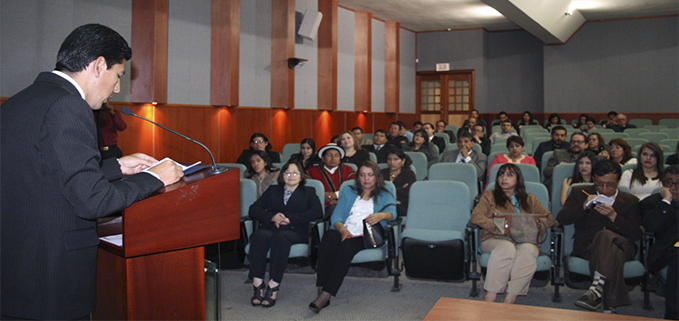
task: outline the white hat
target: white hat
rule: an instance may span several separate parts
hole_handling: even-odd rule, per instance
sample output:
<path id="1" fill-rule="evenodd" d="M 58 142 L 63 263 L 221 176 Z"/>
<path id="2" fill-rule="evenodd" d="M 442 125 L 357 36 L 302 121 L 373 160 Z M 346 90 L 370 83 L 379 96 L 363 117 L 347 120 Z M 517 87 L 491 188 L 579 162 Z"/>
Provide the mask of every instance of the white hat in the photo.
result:
<path id="1" fill-rule="evenodd" d="M 345 153 L 344 149 L 336 144 L 332 143 L 329 144 L 323 147 L 318 151 L 318 155 L 323 158 L 323 154 L 328 150 L 333 149 L 337 150 L 340 154 L 340 158 L 344 158 L 345 157 Z"/>

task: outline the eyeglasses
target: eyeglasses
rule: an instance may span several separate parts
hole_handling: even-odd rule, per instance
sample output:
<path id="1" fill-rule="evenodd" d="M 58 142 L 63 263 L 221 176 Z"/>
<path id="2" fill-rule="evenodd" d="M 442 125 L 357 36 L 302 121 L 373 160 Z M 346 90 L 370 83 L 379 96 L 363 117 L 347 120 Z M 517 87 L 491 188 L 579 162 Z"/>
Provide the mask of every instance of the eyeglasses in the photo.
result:
<path id="1" fill-rule="evenodd" d="M 583 144 L 586 142 L 583 140 L 571 140 L 571 144 Z"/>
<path id="2" fill-rule="evenodd" d="M 668 188 L 677 187 L 679 186 L 679 181 L 674 181 L 670 179 L 669 179 L 662 182 L 663 186 Z"/>
<path id="3" fill-rule="evenodd" d="M 300 172 L 296 171 L 294 172 L 288 172 L 282 173 L 287 177 L 296 177 L 300 175 Z"/>
<path id="4" fill-rule="evenodd" d="M 255 140 L 257 141 L 252 141 L 253 144 L 262 144 L 266 142 L 263 140 Z"/>
<path id="5" fill-rule="evenodd" d="M 613 188 L 618 186 L 618 183 L 616 182 L 610 182 L 606 183 L 600 182 L 595 182 L 594 185 L 598 187 L 604 187 L 604 186 L 608 188 Z"/>

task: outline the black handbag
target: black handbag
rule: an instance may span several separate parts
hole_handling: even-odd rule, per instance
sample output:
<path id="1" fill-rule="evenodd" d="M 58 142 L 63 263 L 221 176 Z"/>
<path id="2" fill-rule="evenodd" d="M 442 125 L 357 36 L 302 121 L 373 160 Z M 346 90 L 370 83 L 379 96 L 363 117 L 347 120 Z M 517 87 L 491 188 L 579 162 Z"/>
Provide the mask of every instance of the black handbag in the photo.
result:
<path id="1" fill-rule="evenodd" d="M 366 249 L 372 249 L 376 248 L 381 247 L 386 243 L 385 231 L 382 225 L 378 222 L 377 224 L 373 225 L 368 224 L 365 219 L 363 222 L 363 239 L 364 245 Z M 380 210 L 378 212 L 384 211 L 387 207 L 397 205 L 392 203 L 386 205 Z"/>

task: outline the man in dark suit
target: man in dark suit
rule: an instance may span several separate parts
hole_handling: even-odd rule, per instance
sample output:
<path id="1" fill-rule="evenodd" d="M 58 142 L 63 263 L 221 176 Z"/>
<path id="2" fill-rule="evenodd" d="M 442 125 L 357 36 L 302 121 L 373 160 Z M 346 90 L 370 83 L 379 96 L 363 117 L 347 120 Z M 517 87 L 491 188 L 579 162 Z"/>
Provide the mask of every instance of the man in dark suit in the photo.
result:
<path id="1" fill-rule="evenodd" d="M 88 319 L 96 304 L 96 260 L 98 240 L 95 219 L 120 211 L 164 186 L 176 182 L 182 175 L 181 168 L 173 162 L 165 162 L 144 173 L 138 173 L 158 161 L 142 153 L 102 161 L 97 145 L 97 132 L 91 110 L 98 110 L 113 92 L 119 92 L 119 78 L 125 73 L 125 62 L 131 58 L 131 50 L 125 40 L 116 32 L 102 25 L 90 24 L 76 28 L 60 46 L 55 72 L 41 72 L 33 84 L 9 99 L 1 106 L 2 148 L 2 195 L 1 266 L 2 318 L 43 319 Z M 122 175 L 131 175 L 121 181 Z"/>
<path id="2" fill-rule="evenodd" d="M 377 157 L 378 163 L 386 163 L 387 155 L 389 149 L 394 148 L 393 145 L 388 144 L 387 139 L 387 135 L 386 131 L 382 129 L 375 130 L 373 137 L 373 144 L 369 145 L 361 146 L 370 152 L 374 153 Z"/>
<path id="3" fill-rule="evenodd" d="M 570 147 L 570 143 L 566 142 L 567 134 L 565 127 L 558 125 L 552 127 L 551 132 L 551 140 L 540 143 L 535 151 L 533 156 L 535 160 L 537 165 L 540 166 L 541 164 L 543 154 L 549 151 L 553 151 L 559 149 L 567 149 Z"/>
<path id="4" fill-rule="evenodd" d="M 475 144 L 480 144 L 482 151 L 485 155 L 489 155 L 491 146 L 490 140 L 486 135 L 484 126 L 480 124 L 475 124 L 472 130 L 472 140 L 473 138 Z"/>
<path id="5" fill-rule="evenodd" d="M 453 150 L 444 152 L 441 157 L 441 162 L 469 163 L 475 166 L 477 171 L 477 177 L 481 180 L 485 177 L 485 173 L 487 164 L 487 157 L 484 153 L 479 153 L 473 150 L 474 142 L 470 133 L 462 133 L 457 140 L 458 150 Z"/>
<path id="6" fill-rule="evenodd" d="M 429 123 L 425 123 L 422 128 L 426 131 L 429 137 L 429 141 L 435 145 L 439 148 L 439 153 L 443 153 L 446 147 L 446 143 L 444 139 L 444 138 L 433 135 L 435 134 L 435 129 L 433 124 Z"/>
<path id="7" fill-rule="evenodd" d="M 612 129 L 616 132 L 624 132 L 626 129 L 631 128 L 637 128 L 636 125 L 630 124 L 628 124 L 628 120 L 625 114 L 620 113 L 616 116 L 615 120 L 615 124 L 610 125 L 608 128 Z"/>
<path id="8" fill-rule="evenodd" d="M 409 142 L 406 136 L 401 135 L 401 131 L 405 128 L 400 121 L 395 121 L 390 124 L 389 129 L 389 134 L 387 137 L 388 142 L 386 143 L 393 145 L 398 148 Z"/>
<path id="9" fill-rule="evenodd" d="M 662 178 L 663 187 L 658 194 L 654 194 L 646 198 L 639 204 L 643 215 L 643 226 L 647 232 L 652 232 L 655 240 L 654 244 L 650 248 L 647 258 L 647 269 L 656 274 L 666 266 L 668 267 L 665 289 L 665 319 L 677 320 L 679 316 L 679 281 L 679 249 L 676 245 L 679 240 L 679 230 L 678 226 L 679 218 L 679 165 L 673 165 L 665 169 Z"/>
<path id="10" fill-rule="evenodd" d="M 441 133 L 445 133 L 449 136 L 449 140 L 451 143 L 456 141 L 456 137 L 455 133 L 450 130 L 446 130 L 445 128 L 447 125 L 446 121 L 440 120 L 436 122 L 436 132 Z"/>
<path id="11" fill-rule="evenodd" d="M 593 172 L 595 182 L 593 186 L 580 186 L 574 187 L 557 217 L 558 222 L 564 225 L 574 224 L 575 228 L 572 255 L 589 260 L 589 267 L 593 281 L 588 291 L 576 301 L 574 305 L 590 310 L 597 310 L 603 302 L 604 312 L 613 312 L 615 307 L 631 304 L 624 279 L 623 272 L 624 263 L 634 259 L 636 252 L 635 242 L 641 239 L 641 216 L 637 196 L 621 191 L 617 188 L 621 174 L 620 165 L 610 160 L 603 160 L 594 165 Z M 589 203 L 600 195 L 604 195 L 613 199 L 613 204 L 597 203 Z"/>

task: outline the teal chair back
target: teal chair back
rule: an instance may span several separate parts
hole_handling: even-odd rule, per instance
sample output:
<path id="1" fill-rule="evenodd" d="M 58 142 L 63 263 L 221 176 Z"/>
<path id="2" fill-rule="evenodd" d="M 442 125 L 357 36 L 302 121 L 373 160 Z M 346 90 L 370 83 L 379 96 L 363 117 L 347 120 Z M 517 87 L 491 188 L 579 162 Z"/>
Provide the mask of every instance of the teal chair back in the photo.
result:
<path id="1" fill-rule="evenodd" d="M 632 137 L 628 137 L 630 138 L 624 138 L 627 143 L 631 146 L 635 146 L 644 144 L 645 143 L 649 142 L 648 139 L 644 138 Z"/>
<path id="2" fill-rule="evenodd" d="M 217 163 L 218 166 L 230 167 L 234 167 L 239 169 L 240 173 L 240 178 L 244 178 L 244 176 L 247 170 L 247 168 L 245 165 L 238 163 Z"/>
<path id="3" fill-rule="evenodd" d="M 638 135 L 642 133 L 649 132 L 651 131 L 645 128 L 629 128 L 624 131 L 624 132 L 629 135 L 630 138 L 636 138 L 640 137 Z"/>
<path id="4" fill-rule="evenodd" d="M 374 136 L 374 134 L 372 133 L 364 133 L 363 138 L 364 139 L 368 140 L 372 140 Z"/>
<path id="5" fill-rule="evenodd" d="M 666 133 L 660 132 L 650 132 L 648 133 L 642 133 L 638 135 L 640 136 L 638 137 L 647 139 L 649 141 L 658 143 L 659 142 L 664 139 L 668 139 L 670 138 Z"/>
<path id="6" fill-rule="evenodd" d="M 469 189 L 465 183 L 452 181 L 427 181 L 423 182 L 415 182 L 410 190 L 410 199 L 408 207 L 408 219 L 406 227 L 402 234 L 402 238 L 411 237 L 427 241 L 439 241 L 455 239 L 464 239 L 465 230 L 470 217 L 471 207 L 468 201 L 469 197 Z"/>
<path id="7" fill-rule="evenodd" d="M 490 149 L 490 153 L 508 153 L 508 149 L 505 144 L 493 144 Z M 506 144 L 506 139 L 505 142 Z"/>
<path id="8" fill-rule="evenodd" d="M 372 162 L 377 163 L 378 163 L 377 157 L 375 153 L 371 152 L 369 152 L 369 157 Z"/>
<path id="9" fill-rule="evenodd" d="M 469 190 L 470 202 L 473 205 L 474 200 L 479 193 L 479 189 L 478 178 L 476 169 L 472 164 L 464 163 L 439 163 L 431 166 L 428 179 L 430 181 L 438 181 L 442 180 L 447 181 L 453 181 L 462 182 L 466 184 Z M 412 200 L 412 193 L 411 198 Z"/>
<path id="10" fill-rule="evenodd" d="M 658 125 L 662 125 L 667 127 L 668 128 L 679 128 L 679 118 L 663 118 L 658 121 Z"/>
<path id="11" fill-rule="evenodd" d="M 297 143 L 289 143 L 284 145 L 283 150 L 282 148 L 281 161 L 282 163 L 286 163 L 290 158 L 293 154 L 295 154 L 299 153 L 301 148 L 301 144 Z"/>
<path id="12" fill-rule="evenodd" d="M 457 133 L 458 131 L 458 127 L 454 125 L 446 125 L 444 129 L 445 130 L 449 130 L 453 132 L 453 133 Z"/>
<path id="13" fill-rule="evenodd" d="M 537 136 L 535 137 L 529 137 L 528 139 L 530 142 L 531 146 L 530 155 L 535 155 L 535 152 L 539 146 L 542 142 L 550 141 L 551 140 L 551 136 Z"/>
<path id="14" fill-rule="evenodd" d="M 450 144 L 450 137 L 447 133 L 434 133 L 435 138 L 436 137 L 439 137 L 443 139 L 446 143 L 446 145 Z"/>
<path id="15" fill-rule="evenodd" d="M 244 178 L 240 178 L 240 217 L 245 218 L 249 217 L 249 209 L 252 204 L 257 200 L 257 187 L 255 183 L 252 179 Z"/>
<path id="16" fill-rule="evenodd" d="M 426 154 L 419 152 L 405 151 L 407 152 L 403 152 L 410 157 L 416 169 L 416 175 L 418 182 L 426 179 L 428 175 L 428 164 Z"/>
<path id="17" fill-rule="evenodd" d="M 549 160 L 552 156 L 553 155 L 553 151 L 548 151 L 543 154 L 540 165 L 541 175 L 541 181 L 543 182 L 545 181 L 544 172 L 547 166 Z"/>
<path id="18" fill-rule="evenodd" d="M 668 128 L 668 126 L 658 124 L 660 125 L 645 125 L 643 128 L 649 129 L 652 132 L 657 132 L 661 130 L 662 129 Z"/>
<path id="19" fill-rule="evenodd" d="M 613 139 L 618 138 L 626 139 L 630 136 L 629 135 L 623 132 L 615 132 L 609 133 L 611 132 L 608 132 L 604 133 L 600 133 L 605 140 L 607 142 L 608 142 Z"/>
<path id="20" fill-rule="evenodd" d="M 305 185 L 314 188 L 321 204 L 324 204 L 325 198 L 325 191 L 323 183 L 321 181 L 314 179 L 306 179 L 306 181 Z M 321 206 L 323 213 L 324 215 L 325 213 L 325 206 Z"/>
<path id="21" fill-rule="evenodd" d="M 677 152 L 676 148 L 677 144 L 678 141 L 679 143 L 679 138 L 674 138 L 664 139 L 659 142 L 660 145 L 666 145 L 667 148 L 663 148 L 663 152 L 666 154 L 670 154 L 674 152 Z"/>
<path id="22" fill-rule="evenodd" d="M 551 209 L 552 213 L 558 213 L 562 208 L 560 201 L 561 197 L 562 188 L 563 180 L 566 178 L 571 177 L 574 169 L 575 165 L 574 163 L 569 163 L 565 164 L 560 164 L 556 166 L 553 172 L 551 191 Z"/>
<path id="23" fill-rule="evenodd" d="M 519 167 L 524 178 L 524 182 L 532 182 L 541 183 L 540 178 L 540 173 L 536 165 L 528 164 L 513 164 Z M 497 164 L 491 168 L 490 173 L 488 180 L 488 185 L 494 185 L 499 169 L 503 164 Z"/>
<path id="24" fill-rule="evenodd" d="M 653 125 L 653 123 L 651 119 L 643 118 L 633 118 L 628 121 L 629 124 L 634 125 L 638 127 L 642 127 L 648 125 Z"/>

